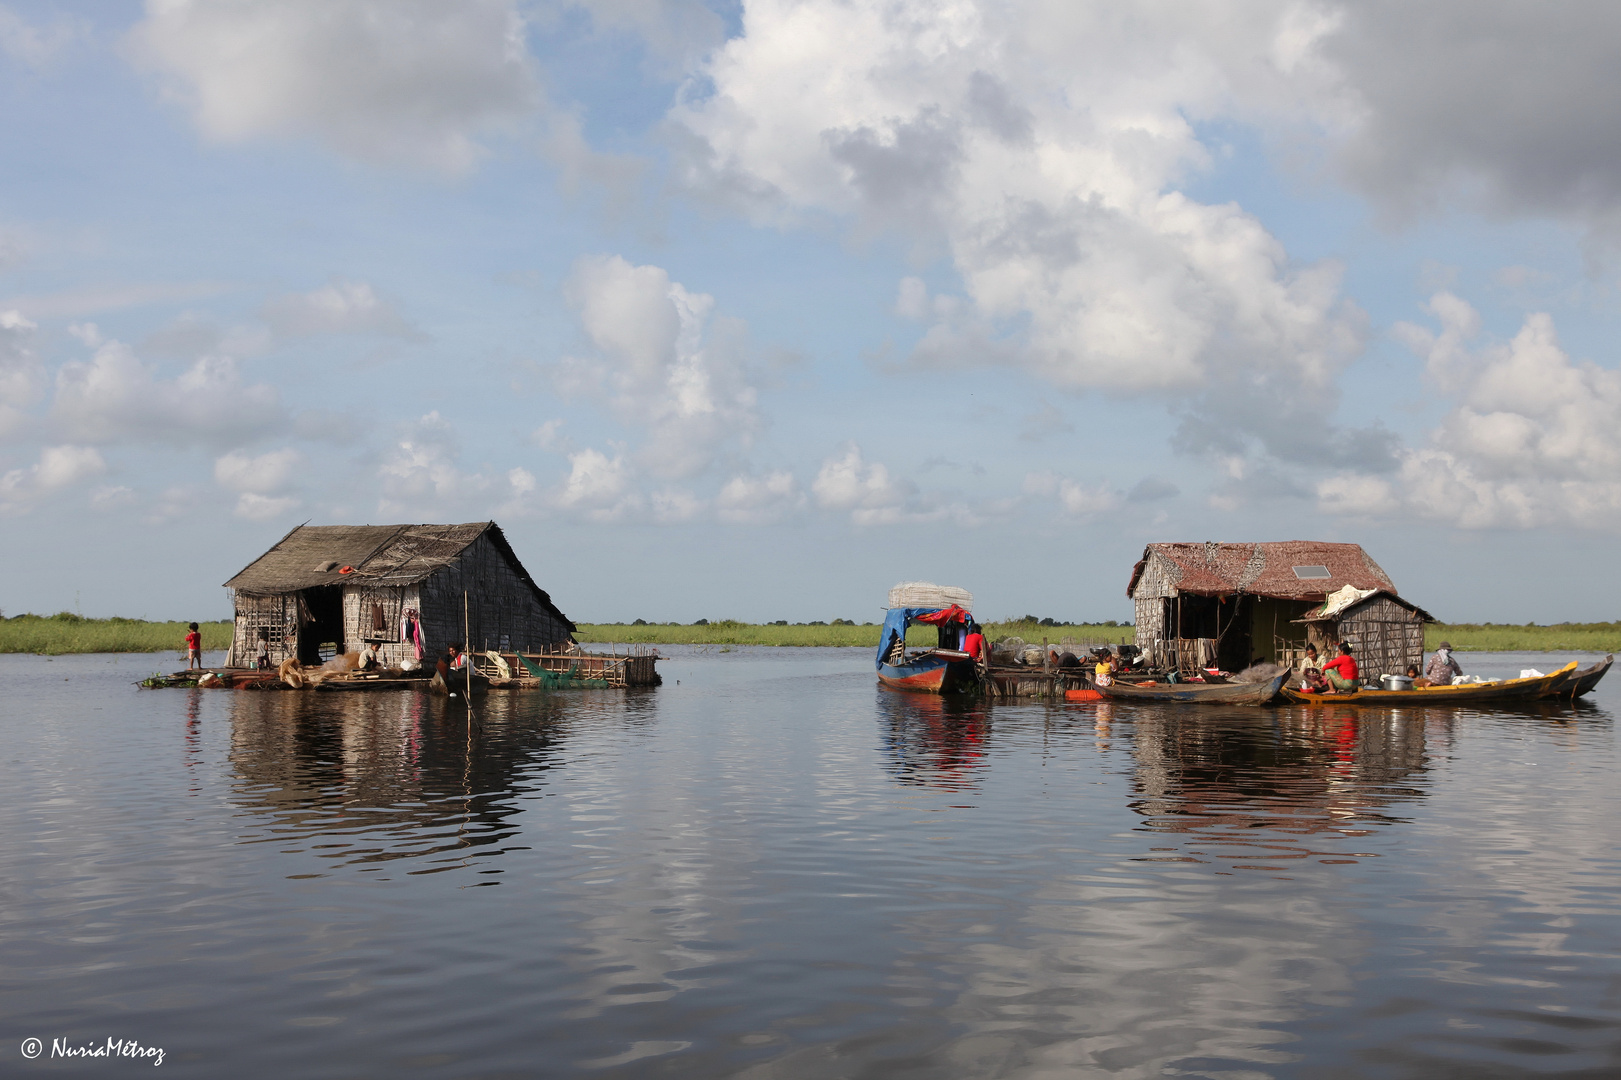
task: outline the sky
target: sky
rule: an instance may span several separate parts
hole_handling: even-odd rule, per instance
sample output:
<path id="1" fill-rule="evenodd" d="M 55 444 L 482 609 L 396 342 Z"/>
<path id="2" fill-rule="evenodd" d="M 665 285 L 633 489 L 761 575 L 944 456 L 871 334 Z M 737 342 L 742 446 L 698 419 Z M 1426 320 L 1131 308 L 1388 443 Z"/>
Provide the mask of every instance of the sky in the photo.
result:
<path id="1" fill-rule="evenodd" d="M 531 573 L 575 621 L 877 620 L 890 585 L 919 578 L 971 589 L 981 618 L 1129 619 L 1131 566 L 1154 541 L 1321 539 L 1362 543 L 1407 597 L 1447 621 L 1547 622 L 1621 619 L 1614 553 L 1621 526 L 1621 90 L 1621 13 L 1611 4 L 1434 3 L 807 0 L 522 2 L 518 0 L 150 0 L 146 3 L 0 2 L 0 611 L 194 619 L 229 615 L 225 581 L 298 524 L 499 521 Z"/>

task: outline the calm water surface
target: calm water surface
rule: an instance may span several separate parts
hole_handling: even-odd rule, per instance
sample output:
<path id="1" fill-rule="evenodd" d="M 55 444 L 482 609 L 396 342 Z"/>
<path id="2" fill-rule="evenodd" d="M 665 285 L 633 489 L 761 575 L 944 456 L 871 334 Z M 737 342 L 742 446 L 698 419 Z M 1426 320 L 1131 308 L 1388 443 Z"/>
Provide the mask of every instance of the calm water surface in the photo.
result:
<path id="1" fill-rule="evenodd" d="M 1621 814 L 1615 722 L 1621 675 L 1587 704 L 1515 711 L 967 706 L 879 691 L 865 650 L 677 650 L 657 691 L 493 695 L 476 710 L 416 695 L 134 690 L 152 657 L 0 657 L 5 755 L 0 760 L 0 966 L 6 1075 L 134 1073 L 144 1062 L 51 1059 L 49 1047 L 130 1039 L 165 1050 L 162 1076 L 1164 1077 L 1615 1077 L 1621 1074 Z M 1511 675 L 1547 656 L 1469 654 L 1469 671 Z M 43 1039 L 46 1054 L 30 1062 L 17 1049 L 28 1036 Z"/>

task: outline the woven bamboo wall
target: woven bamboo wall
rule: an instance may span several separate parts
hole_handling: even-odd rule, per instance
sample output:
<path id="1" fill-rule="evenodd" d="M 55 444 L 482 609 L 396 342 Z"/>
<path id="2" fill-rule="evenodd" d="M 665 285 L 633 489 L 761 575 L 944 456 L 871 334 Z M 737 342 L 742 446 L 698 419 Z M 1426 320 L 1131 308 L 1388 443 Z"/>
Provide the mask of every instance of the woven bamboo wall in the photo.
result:
<path id="1" fill-rule="evenodd" d="M 419 606 L 419 586 L 361 586 L 345 587 L 343 595 L 343 611 L 345 651 L 359 651 L 371 639 L 381 638 L 386 640 L 376 645 L 379 662 L 384 666 L 396 666 L 406 659 L 415 657 L 414 647 L 401 641 L 401 629 L 405 611 Z"/>
<path id="2" fill-rule="evenodd" d="M 1408 664 L 1423 666 L 1423 622 L 1417 613 L 1386 597 L 1379 596 L 1348 609 L 1329 636 L 1350 643 L 1364 679 L 1375 679 L 1384 674 L 1404 674 Z"/>
<path id="3" fill-rule="evenodd" d="M 448 642 L 465 640 L 470 650 L 535 651 L 572 640 L 566 625 L 548 611 L 487 537 L 480 537 L 449 565 L 420 584 L 420 605 L 429 658 L 443 653 Z M 463 633 L 464 591 L 467 604 L 468 634 Z"/>
<path id="4" fill-rule="evenodd" d="M 267 630 L 270 662 L 273 667 L 297 653 L 298 604 L 296 595 L 280 595 L 262 596 L 238 593 L 234 598 L 235 622 L 232 647 L 227 659 L 227 665 L 250 666 L 256 661 L 258 647 L 258 632 L 261 627 Z"/>

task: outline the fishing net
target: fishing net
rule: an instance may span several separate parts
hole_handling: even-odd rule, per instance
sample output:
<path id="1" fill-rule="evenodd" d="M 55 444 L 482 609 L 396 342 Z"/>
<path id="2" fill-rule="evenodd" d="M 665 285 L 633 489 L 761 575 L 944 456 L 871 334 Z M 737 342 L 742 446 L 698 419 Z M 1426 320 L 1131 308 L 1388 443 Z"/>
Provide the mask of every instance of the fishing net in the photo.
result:
<path id="1" fill-rule="evenodd" d="M 903 582 L 892 588 L 888 595 L 888 608 L 913 607 L 936 607 L 943 608 L 955 604 L 967 609 L 972 609 L 973 595 L 965 589 L 947 586 L 940 586 L 927 582 Z"/>

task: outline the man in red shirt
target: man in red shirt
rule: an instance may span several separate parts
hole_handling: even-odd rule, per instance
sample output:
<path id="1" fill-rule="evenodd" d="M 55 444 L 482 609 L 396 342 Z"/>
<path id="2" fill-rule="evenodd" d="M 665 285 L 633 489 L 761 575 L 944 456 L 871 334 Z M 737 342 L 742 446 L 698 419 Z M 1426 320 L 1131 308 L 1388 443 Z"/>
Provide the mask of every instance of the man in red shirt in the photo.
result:
<path id="1" fill-rule="evenodd" d="M 964 640 L 963 649 L 976 661 L 981 659 L 984 652 L 985 642 L 979 624 L 971 623 L 968 627 L 968 633 Z"/>
<path id="2" fill-rule="evenodd" d="M 1354 692 L 1360 688 L 1359 669 L 1353 656 L 1351 644 L 1341 641 L 1339 645 L 1339 655 L 1322 665 L 1322 672 L 1335 691 Z"/>

